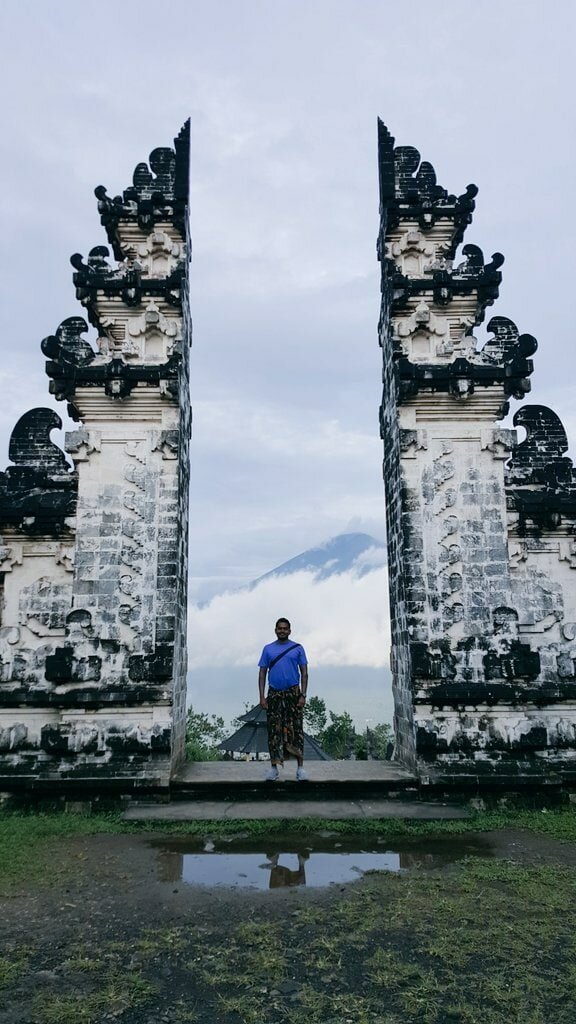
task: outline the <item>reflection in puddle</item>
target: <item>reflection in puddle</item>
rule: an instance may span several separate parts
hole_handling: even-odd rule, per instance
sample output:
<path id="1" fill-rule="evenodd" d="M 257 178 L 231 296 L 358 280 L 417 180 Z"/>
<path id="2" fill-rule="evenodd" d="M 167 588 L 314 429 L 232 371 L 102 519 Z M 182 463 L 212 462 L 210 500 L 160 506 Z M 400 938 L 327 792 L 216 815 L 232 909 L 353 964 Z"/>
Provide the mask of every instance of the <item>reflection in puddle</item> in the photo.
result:
<path id="1" fill-rule="evenodd" d="M 234 852 L 222 852 L 214 842 L 208 840 L 200 850 L 197 841 L 186 839 L 152 842 L 159 853 L 159 873 L 161 880 L 174 883 L 180 881 L 190 885 L 271 889 L 302 886 L 321 887 L 354 881 L 367 871 L 374 870 L 398 872 L 402 870 L 431 869 L 446 866 L 468 856 L 492 856 L 490 841 L 483 837 L 460 837 L 393 844 L 397 849 L 382 849 L 382 840 L 373 837 L 361 847 L 361 838 L 337 842 L 317 835 L 308 839 L 315 845 L 295 847 L 294 841 L 267 843 L 267 849 L 258 849 L 245 843 Z"/>

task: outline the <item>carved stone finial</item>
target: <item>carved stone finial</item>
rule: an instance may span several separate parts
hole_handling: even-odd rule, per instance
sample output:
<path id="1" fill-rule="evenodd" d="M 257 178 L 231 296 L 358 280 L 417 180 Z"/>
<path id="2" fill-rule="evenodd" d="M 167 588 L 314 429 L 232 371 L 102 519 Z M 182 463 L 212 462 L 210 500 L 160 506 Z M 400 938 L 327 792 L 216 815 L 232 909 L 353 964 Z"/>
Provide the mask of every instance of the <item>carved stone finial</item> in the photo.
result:
<path id="1" fill-rule="evenodd" d="M 114 356 L 105 362 L 94 362 L 96 354 L 89 344 L 79 336 L 89 328 L 83 318 L 71 318 L 62 323 L 55 334 L 43 340 L 41 348 L 50 358 L 46 364 L 46 373 L 51 378 L 50 391 L 57 400 L 70 400 L 68 410 L 72 418 L 79 419 L 79 413 L 73 402 L 75 392 L 78 387 L 101 387 L 109 398 L 125 399 L 139 383 L 159 386 L 161 392 L 173 399 L 177 385 L 181 352 L 174 349 L 164 362 L 131 366 L 122 359 Z"/>
<path id="2" fill-rule="evenodd" d="M 465 262 L 459 265 L 455 272 L 458 277 L 476 277 L 482 273 L 486 278 L 491 277 L 497 285 L 501 283 L 501 274 L 497 273 L 504 262 L 504 256 L 498 252 L 493 254 L 490 263 L 484 265 L 484 258 L 482 250 L 476 245 L 469 243 L 463 246 L 462 253 L 466 258 Z"/>
<path id="3" fill-rule="evenodd" d="M 174 148 L 159 147 L 150 154 L 149 163 L 139 163 L 134 172 L 132 186 L 126 189 L 121 196 L 110 198 L 105 187 L 100 185 L 95 189 L 101 221 L 105 228 L 117 259 L 121 261 L 124 257 L 118 227 L 122 221 L 134 221 L 144 231 L 150 231 L 158 221 L 171 221 L 185 240 L 187 236 L 187 221 L 190 133 L 190 123 L 188 119 L 174 141 Z"/>
<path id="4" fill-rule="evenodd" d="M 552 488 L 559 486 L 571 486 L 573 477 L 572 468 L 572 460 L 564 455 L 568 448 L 566 433 L 560 418 L 549 408 L 538 405 L 520 407 L 515 414 L 513 420 L 514 427 L 523 426 L 527 433 L 526 439 L 514 448 L 508 469 L 509 482 L 519 484 L 543 484 Z"/>
<path id="5" fill-rule="evenodd" d="M 531 356 L 537 351 L 538 343 L 533 336 L 525 333 L 520 335 L 517 327 L 509 318 L 499 316 L 491 318 L 486 329 L 493 334 L 481 351 L 482 362 L 501 366 L 505 369 L 504 390 L 506 396 L 521 399 L 530 391 L 531 386 L 528 378 L 532 374 L 534 366 Z"/>
<path id="6" fill-rule="evenodd" d="M 186 273 L 186 264 L 184 260 L 172 260 L 167 273 L 158 277 L 151 277 L 143 273 L 143 268 L 138 261 L 126 261 L 116 269 L 108 263 L 109 249 L 103 245 L 91 249 L 86 263 L 80 254 L 74 254 L 71 258 L 71 262 L 75 269 L 73 280 L 76 290 L 76 296 L 87 309 L 90 322 L 100 330 L 102 325 L 98 314 L 98 299 L 102 294 L 108 298 L 119 298 L 125 306 L 133 308 L 140 306 L 146 295 L 164 299 L 168 305 L 177 308 L 181 307 L 183 284 Z"/>
<path id="7" fill-rule="evenodd" d="M 143 162 L 139 163 L 134 170 L 133 179 L 133 187 L 140 201 L 147 199 L 151 199 L 156 196 L 162 197 L 160 201 L 165 201 L 174 195 L 176 154 L 171 148 L 159 147 L 152 151 L 149 158 L 149 166 Z"/>
<path id="8" fill-rule="evenodd" d="M 514 447 L 506 469 L 507 510 L 518 513 L 517 533 L 521 536 L 531 533 L 539 535 L 542 530 L 551 531 L 559 527 L 565 519 L 573 523 L 576 519 L 576 482 L 571 459 L 564 455 L 568 447 L 565 430 L 558 416 L 546 406 L 522 406 L 516 413 L 513 420 L 514 426 L 523 426 L 527 433 L 526 439 Z"/>
<path id="9" fill-rule="evenodd" d="M 533 372 L 533 361 L 529 358 L 537 349 L 536 339 L 527 334 L 520 335 L 515 324 L 505 317 L 493 317 L 487 327 L 492 335 L 480 351 L 471 351 L 468 357 L 457 357 L 450 362 L 436 363 L 406 358 L 402 350 L 402 341 L 411 325 L 411 317 L 398 330 L 395 339 L 397 346 L 397 371 L 400 383 L 400 401 L 415 396 L 421 390 L 443 391 L 460 398 L 473 394 L 477 387 L 501 386 L 505 397 L 523 398 L 530 389 L 529 375 Z M 508 402 L 503 402 L 501 416 L 508 412 Z M 456 280 L 461 271 L 457 270 L 452 280 Z M 431 328 L 427 325 L 428 334 L 433 335 Z"/>
<path id="10" fill-rule="evenodd" d="M 419 202 L 426 200 L 432 201 L 442 199 L 447 199 L 447 191 L 437 184 L 435 171 L 432 165 L 426 161 L 421 162 L 420 153 L 414 147 L 404 146 L 394 149 L 396 196 L 400 199 L 412 200 Z"/>
<path id="11" fill-rule="evenodd" d="M 465 245 L 463 250 L 466 260 L 453 270 L 444 261 L 439 265 L 429 267 L 427 271 L 410 274 L 401 273 L 393 259 L 387 259 L 385 270 L 387 280 L 391 287 L 391 309 L 394 314 L 405 308 L 412 297 L 426 294 L 432 291 L 433 302 L 441 306 L 448 306 L 457 295 L 477 295 L 474 323 L 480 324 L 484 317 L 486 307 L 492 304 L 498 296 L 502 276 L 500 268 L 505 260 L 501 253 L 495 253 L 489 263 L 485 265 L 482 250 L 476 245 Z M 394 254 L 402 245 L 398 243 L 389 250 Z"/>
<path id="12" fill-rule="evenodd" d="M 50 439 L 51 430 L 62 428 L 62 421 L 54 410 L 45 408 L 32 409 L 22 416 L 14 427 L 9 444 L 9 456 L 15 464 L 0 473 L 0 524 L 20 527 L 26 533 L 61 533 L 66 527 L 65 519 L 74 514 L 76 505 L 77 477 L 70 469 L 64 454 Z"/>
<path id="13" fill-rule="evenodd" d="M 436 173 L 431 163 L 421 160 L 418 150 L 410 146 L 394 147 L 394 139 L 384 124 L 378 120 L 380 194 L 381 206 L 389 227 L 397 225 L 401 220 L 416 220 L 424 232 L 430 230 L 439 218 L 453 221 L 454 226 L 452 239 L 446 250 L 446 256 L 453 256 L 463 237 L 466 227 L 471 221 L 478 189 L 474 184 L 468 185 L 464 194 L 458 197 L 449 194 L 447 190 L 437 184 Z"/>
<path id="14" fill-rule="evenodd" d="M 36 408 L 25 413 L 18 421 L 13 429 L 9 444 L 9 459 L 19 467 L 44 471 L 51 474 L 56 473 L 69 474 L 69 468 L 63 451 L 50 440 L 51 430 L 62 428 L 62 420 L 54 410 L 46 408 Z"/>
<path id="15" fill-rule="evenodd" d="M 84 366 L 92 362 L 96 354 L 87 341 L 80 336 L 89 330 L 85 320 L 80 317 L 70 317 L 63 321 L 58 328 L 55 335 L 46 337 L 41 343 L 42 352 L 50 359 L 63 365 Z"/>

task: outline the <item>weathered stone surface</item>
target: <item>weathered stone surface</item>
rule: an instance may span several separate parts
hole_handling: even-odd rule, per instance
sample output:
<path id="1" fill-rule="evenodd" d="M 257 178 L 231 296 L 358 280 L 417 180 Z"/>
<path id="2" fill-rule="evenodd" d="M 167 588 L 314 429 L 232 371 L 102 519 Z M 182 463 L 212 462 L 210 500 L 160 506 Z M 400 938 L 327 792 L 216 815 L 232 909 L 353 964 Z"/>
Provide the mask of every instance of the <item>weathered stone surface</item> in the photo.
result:
<path id="1" fill-rule="evenodd" d="M 118 266 L 113 266 L 107 246 L 94 247 L 85 262 L 78 254 L 72 258 L 77 295 L 98 335 L 93 341 L 83 317 L 69 317 L 42 343 L 52 393 L 67 405 L 79 428 L 66 436 L 66 448 L 75 468 L 50 440 L 50 431 L 62 423 L 52 410 L 32 410 L 17 423 L 9 449 L 13 464 L 0 477 L 0 570 L 4 584 L 4 604 L 0 637 L 0 775 L 14 784 L 28 780 L 118 780 L 133 784 L 165 785 L 183 755 L 186 675 L 186 615 L 189 406 L 188 355 L 191 333 L 188 303 L 188 165 L 189 125 L 184 126 L 172 149 L 154 150 L 149 164 L 136 167 L 133 186 L 114 200 L 97 188 L 99 208 Z"/>
<path id="2" fill-rule="evenodd" d="M 52 409 L 38 408 L 24 414 L 13 429 L 9 446 L 9 457 L 14 464 L 0 474 L 0 525 L 16 528 L 27 534 L 58 534 L 68 532 L 70 524 L 66 521 L 75 514 L 77 495 L 77 478 L 66 461 L 65 455 L 50 439 L 51 430 L 62 428 L 62 420 Z"/>
<path id="3" fill-rule="evenodd" d="M 574 717 L 576 648 L 576 588 L 571 570 L 576 567 L 576 488 L 564 428 L 552 410 L 526 405 L 515 414 L 513 425 L 526 427 L 527 438 L 519 443 L 516 431 L 500 429 L 497 421 L 508 412 L 510 399 L 521 399 L 529 391 L 536 341 L 504 316 L 493 317 L 487 325 L 488 339 L 483 345 L 472 335 L 498 294 L 503 258 L 496 253 L 487 264 L 477 246 L 464 245 L 461 262 L 456 253 L 474 209 L 475 186 L 458 199 L 437 185 L 435 171 L 410 147 L 394 148 L 394 140 L 380 123 L 379 140 L 381 219 L 378 249 L 382 270 L 382 308 L 380 322 L 384 385 L 381 418 L 387 510 L 396 727 L 399 755 L 410 766 L 420 765 L 426 775 L 545 773 L 547 766 L 571 774 L 576 764 Z"/>

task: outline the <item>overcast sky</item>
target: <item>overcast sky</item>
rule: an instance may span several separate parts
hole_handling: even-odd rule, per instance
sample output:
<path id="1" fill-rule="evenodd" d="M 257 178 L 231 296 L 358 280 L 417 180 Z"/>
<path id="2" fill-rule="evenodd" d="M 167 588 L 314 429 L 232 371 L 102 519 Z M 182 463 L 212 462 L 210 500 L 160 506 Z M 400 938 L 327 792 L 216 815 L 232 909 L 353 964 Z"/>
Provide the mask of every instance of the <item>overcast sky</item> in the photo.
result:
<path id="1" fill-rule="evenodd" d="M 50 405 L 39 342 L 79 308 L 74 299 L 69 256 L 104 242 L 92 189 L 102 183 L 113 195 L 130 184 L 133 168 L 156 146 L 169 145 L 187 116 L 192 119 L 192 397 L 194 409 L 191 526 L 192 593 L 199 593 L 208 578 L 248 580 L 336 533 L 352 529 L 383 536 L 383 495 L 377 411 L 380 399 L 380 359 L 376 334 L 379 306 L 379 270 L 375 255 L 378 215 L 376 120 L 381 115 L 400 145 L 412 144 L 435 166 L 440 184 L 459 193 L 472 181 L 480 187 L 475 218 L 465 240 L 505 255 L 501 298 L 493 309 L 539 339 L 531 401 L 553 405 L 576 438 L 576 409 L 572 351 L 575 7 L 566 0 L 450 0 L 399 2 L 384 0 L 225 0 L 169 2 L 101 0 L 94 6 L 56 0 L 2 0 L 0 16 L 2 47 L 1 332 L 3 346 L 0 460 L 6 463 L 9 433 L 17 418 L 32 405 Z"/>

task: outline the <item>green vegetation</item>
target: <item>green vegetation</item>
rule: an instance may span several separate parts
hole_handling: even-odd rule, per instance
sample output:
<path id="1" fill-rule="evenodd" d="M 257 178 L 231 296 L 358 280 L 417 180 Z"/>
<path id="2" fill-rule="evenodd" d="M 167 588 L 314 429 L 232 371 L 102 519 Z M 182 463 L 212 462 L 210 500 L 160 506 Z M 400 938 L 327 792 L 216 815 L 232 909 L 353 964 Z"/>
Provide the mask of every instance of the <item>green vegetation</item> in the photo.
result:
<path id="1" fill-rule="evenodd" d="M 318 739 L 318 741 L 327 726 L 328 714 L 324 699 L 314 696 L 310 696 L 307 700 L 304 710 L 304 725 L 306 732 Z"/>
<path id="2" fill-rule="evenodd" d="M 29 955 L 29 950 L 21 947 L 4 950 L 4 955 L 0 956 L 0 991 L 5 987 L 13 983 L 26 969 L 28 965 Z"/>
<path id="3" fill-rule="evenodd" d="M 350 714 L 345 710 L 341 715 L 327 709 L 325 700 L 316 696 L 311 696 L 304 709 L 304 725 L 306 732 L 315 737 L 327 753 L 336 760 L 352 756 L 365 761 L 368 757 L 381 760 L 385 758 L 388 746 L 392 739 L 392 730 L 390 724 L 380 723 L 361 733 L 357 732 Z M 186 756 L 188 761 L 204 761 L 223 760 L 224 756 L 217 746 L 228 734 L 223 717 L 197 712 L 191 707 L 187 711 L 186 728 Z M 243 723 L 239 718 L 232 723 L 232 729 L 239 729 Z M 245 704 L 244 712 L 251 710 L 251 705 Z"/>
<path id="4" fill-rule="evenodd" d="M 79 992 L 68 995 L 46 992 L 38 994 L 32 1001 L 30 1024 L 96 1024 L 104 1013 L 117 1017 L 125 1011 L 139 1006 L 147 1002 L 157 989 L 156 985 L 143 978 L 140 972 L 121 970 L 116 967 L 100 970 L 97 983 L 93 991 L 83 989 Z"/>
<path id="5" fill-rule="evenodd" d="M 186 722 L 186 758 L 190 761 L 206 761 L 223 760 L 223 755 L 218 749 L 218 745 L 226 736 L 224 719 L 219 716 L 209 715 L 194 711 L 193 707 L 188 707 Z"/>
<path id="6" fill-rule="evenodd" d="M 232 914 L 226 901 L 210 901 L 187 919 L 174 919 L 170 907 L 152 901 L 140 919 L 124 924 L 121 905 L 124 874 L 106 875 L 108 885 L 117 885 L 120 913 L 97 929 L 82 928 L 83 900 L 78 901 L 78 931 L 60 934 L 55 945 L 51 929 L 29 949 L 5 946 L 0 959 L 1 996 L 32 1024 L 97 1024 L 106 1019 L 138 1020 L 159 1019 L 192 1024 L 218 1020 L 225 1024 L 549 1024 L 573 1024 L 576 972 L 576 872 L 559 864 L 470 858 L 446 870 L 367 875 L 360 884 L 331 890 L 318 899 L 243 899 Z M 464 821 L 424 822 L 393 820 L 150 823 L 124 822 L 119 815 L 0 814 L 1 887 L 49 888 L 58 907 L 78 882 L 83 893 L 87 885 L 85 853 L 77 837 L 109 833 L 273 836 L 326 830 L 383 837 L 451 834 L 521 827 L 550 838 L 576 843 L 576 813 L 568 809 L 553 811 L 484 812 Z M 58 980 L 41 984 L 43 972 Z"/>
<path id="7" fill-rule="evenodd" d="M 491 831 L 502 828 L 524 828 L 556 839 L 576 841 L 576 813 L 570 808 L 550 811 L 527 810 L 479 812 L 466 819 L 436 821 L 361 819 L 332 820 L 308 818 L 303 819 L 229 820 L 175 822 L 125 821 L 120 813 L 99 813 L 87 816 L 58 812 L 32 813 L 0 812 L 0 893 L 12 891 L 23 883 L 47 886 L 69 874 L 81 872 L 85 854 L 80 851 L 61 856 L 61 841 L 78 837 L 102 834 L 179 835 L 216 838 L 239 835 L 255 838 L 307 834 L 326 830 L 344 835 L 376 835 L 389 838 L 458 834 L 474 831 Z"/>
<path id="8" fill-rule="evenodd" d="M 486 1024 L 573 1024 L 576 971 L 576 876 L 565 868 L 471 859 L 452 872 L 368 876 L 363 883 L 320 903 L 292 902 L 287 922 L 285 906 L 272 913 L 262 901 L 248 910 L 248 919 L 215 913 L 204 927 L 195 923 L 144 932 L 119 941 L 100 942 L 74 962 L 76 972 L 85 970 L 87 987 L 78 991 L 78 972 L 72 993 L 49 990 L 33 997 L 29 1019 L 36 1024 L 96 1024 L 107 1015 L 115 1017 L 140 1006 L 148 1019 L 159 1006 L 169 1021 L 220 1021 L 224 1024 L 260 1024 L 263 1020 L 284 1024 Z M 170 972 L 170 981 L 157 980 L 159 963 Z M 140 963 L 137 972 L 128 967 L 136 952 Z M 95 980 L 94 959 L 102 966 Z"/>
<path id="9" fill-rule="evenodd" d="M 65 962 L 67 972 L 72 971 L 76 977 L 89 973 L 96 976 L 89 979 L 88 984 L 82 991 L 64 995 L 44 991 L 32 996 L 30 1010 L 30 1024 L 93 1024 L 102 1012 L 119 1013 L 128 1008 L 134 1007 L 149 999 L 156 987 L 138 972 L 128 970 L 110 962 L 110 954 L 101 957 L 99 949 L 87 949 L 82 954 L 76 950 Z M 25 982 L 34 954 L 33 949 L 20 947 L 8 950 L 0 959 L 0 989 L 9 990 L 10 986 L 21 980 Z"/>
<path id="10" fill-rule="evenodd" d="M 356 731 L 350 714 L 346 711 L 339 715 L 330 710 L 330 724 L 319 734 L 318 739 L 322 747 L 332 758 L 339 759 L 349 757 L 354 750 L 356 742 Z"/>
<path id="11" fill-rule="evenodd" d="M 353 754 L 357 759 L 364 760 L 368 757 L 379 760 L 385 759 L 388 745 L 393 739 L 391 726 L 386 723 L 380 723 L 358 734 L 351 716 L 346 710 L 341 715 L 327 709 L 324 699 L 312 695 L 304 710 L 305 730 L 315 737 L 327 753 L 335 759 L 349 758 Z"/>
<path id="12" fill-rule="evenodd" d="M 256 914 L 249 935 L 245 926 L 236 927 L 227 942 L 212 941 L 210 950 L 196 956 L 195 965 L 219 993 L 217 1004 L 223 1014 L 250 1024 L 269 1019 L 288 1024 L 322 1024 L 346 1020 L 356 1024 L 380 1021 L 389 1024 L 519 1024 L 572 1023 L 574 1007 L 573 987 L 576 968 L 573 928 L 576 923 L 576 877 L 565 869 L 470 860 L 459 871 L 449 875 L 377 876 L 329 906 L 305 906 L 292 912 L 289 929 L 277 924 L 261 932 Z M 266 956 L 274 958 L 268 970 Z"/>

